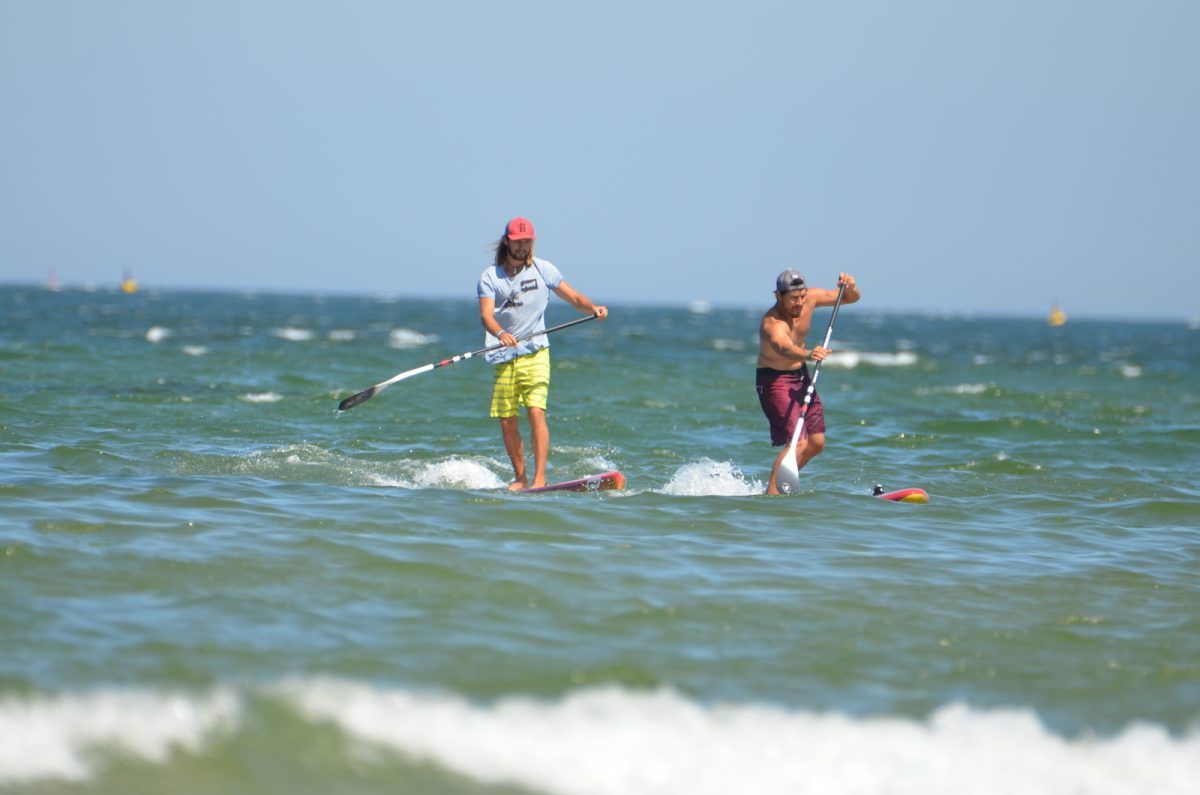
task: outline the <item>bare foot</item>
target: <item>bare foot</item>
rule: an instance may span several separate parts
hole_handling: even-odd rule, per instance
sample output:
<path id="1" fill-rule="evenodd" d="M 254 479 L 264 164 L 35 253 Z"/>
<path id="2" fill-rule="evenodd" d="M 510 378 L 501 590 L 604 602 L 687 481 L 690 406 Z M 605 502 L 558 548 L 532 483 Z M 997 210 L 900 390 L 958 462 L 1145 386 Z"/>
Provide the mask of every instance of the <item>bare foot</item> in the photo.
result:
<path id="1" fill-rule="evenodd" d="M 528 487 L 527 480 L 523 478 L 519 478 L 508 485 L 507 489 L 510 491 L 519 491 L 524 490 Z"/>

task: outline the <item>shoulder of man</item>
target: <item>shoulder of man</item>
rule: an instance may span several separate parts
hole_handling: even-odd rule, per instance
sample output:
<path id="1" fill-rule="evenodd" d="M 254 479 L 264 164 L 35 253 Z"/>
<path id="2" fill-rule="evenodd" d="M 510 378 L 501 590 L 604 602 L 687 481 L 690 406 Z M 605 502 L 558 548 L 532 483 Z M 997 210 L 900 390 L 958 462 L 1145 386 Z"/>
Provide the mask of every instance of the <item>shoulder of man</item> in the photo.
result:
<path id="1" fill-rule="evenodd" d="M 534 257 L 533 261 L 538 270 L 542 275 L 543 279 L 549 287 L 554 288 L 563 280 L 562 272 L 551 262 L 540 258 Z"/>
<path id="2" fill-rule="evenodd" d="M 477 290 L 482 296 L 485 292 L 490 293 L 494 292 L 498 283 L 497 271 L 498 266 L 492 265 L 485 269 L 480 276 L 477 282 Z"/>
<path id="3" fill-rule="evenodd" d="M 766 334 L 772 334 L 781 333 L 790 334 L 792 329 L 791 323 L 777 314 L 773 308 L 763 315 L 760 325 L 760 332 Z"/>

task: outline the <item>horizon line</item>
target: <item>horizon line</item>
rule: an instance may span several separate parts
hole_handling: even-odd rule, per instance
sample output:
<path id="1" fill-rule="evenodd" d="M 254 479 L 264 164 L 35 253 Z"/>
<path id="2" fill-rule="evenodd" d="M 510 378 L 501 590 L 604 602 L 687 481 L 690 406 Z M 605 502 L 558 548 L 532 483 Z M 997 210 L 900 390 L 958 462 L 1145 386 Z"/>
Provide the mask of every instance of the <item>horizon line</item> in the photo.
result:
<path id="1" fill-rule="evenodd" d="M 207 293 L 220 294 L 355 298 L 370 300 L 450 301 L 474 303 L 476 298 L 457 295 L 439 295 L 435 294 L 405 295 L 387 291 L 369 292 L 346 289 L 292 289 L 277 287 L 246 287 L 226 288 L 192 285 L 143 285 L 138 286 L 137 293 Z M 948 319 L 996 319 L 1045 321 L 1051 310 L 1039 314 L 1026 310 L 984 310 L 960 308 L 902 308 L 862 306 L 856 311 L 874 314 L 927 317 L 932 316 Z M 701 314 L 709 310 L 757 311 L 769 304 L 765 301 L 761 304 L 753 305 L 696 298 L 673 303 L 653 300 L 623 299 L 617 303 L 643 308 L 685 309 Z M 1121 316 L 1073 310 L 1067 313 L 1068 321 L 1101 322 L 1136 322 L 1181 323 L 1191 328 L 1200 328 L 1200 314 L 1189 317 L 1182 315 L 1137 315 Z M 67 283 L 52 287 L 40 282 L 0 280 L 0 287 L 23 288 L 46 292 L 80 291 L 88 293 L 121 294 L 121 283 Z"/>

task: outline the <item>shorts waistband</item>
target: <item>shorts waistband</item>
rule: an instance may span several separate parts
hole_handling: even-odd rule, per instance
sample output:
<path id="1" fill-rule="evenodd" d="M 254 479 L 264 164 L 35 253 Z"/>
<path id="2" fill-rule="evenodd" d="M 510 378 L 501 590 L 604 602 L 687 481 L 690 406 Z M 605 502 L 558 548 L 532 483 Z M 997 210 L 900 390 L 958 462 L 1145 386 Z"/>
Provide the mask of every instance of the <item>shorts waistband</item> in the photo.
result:
<path id="1" fill-rule="evenodd" d="M 806 364 L 796 370 L 789 370 L 785 371 L 767 367 L 762 367 L 756 368 L 756 376 L 760 377 L 767 376 L 789 376 L 799 378 L 807 377 L 808 373 Z"/>

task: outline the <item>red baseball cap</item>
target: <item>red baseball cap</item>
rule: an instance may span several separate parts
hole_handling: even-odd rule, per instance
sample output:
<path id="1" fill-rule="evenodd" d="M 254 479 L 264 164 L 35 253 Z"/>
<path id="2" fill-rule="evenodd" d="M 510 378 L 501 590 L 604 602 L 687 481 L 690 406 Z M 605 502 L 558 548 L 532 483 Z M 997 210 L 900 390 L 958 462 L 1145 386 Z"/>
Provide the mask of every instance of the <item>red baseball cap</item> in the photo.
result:
<path id="1" fill-rule="evenodd" d="M 533 225 L 528 219 L 521 217 L 516 217 L 508 222 L 505 229 L 505 234 L 509 239 L 514 240 L 535 239 L 535 235 Z"/>

